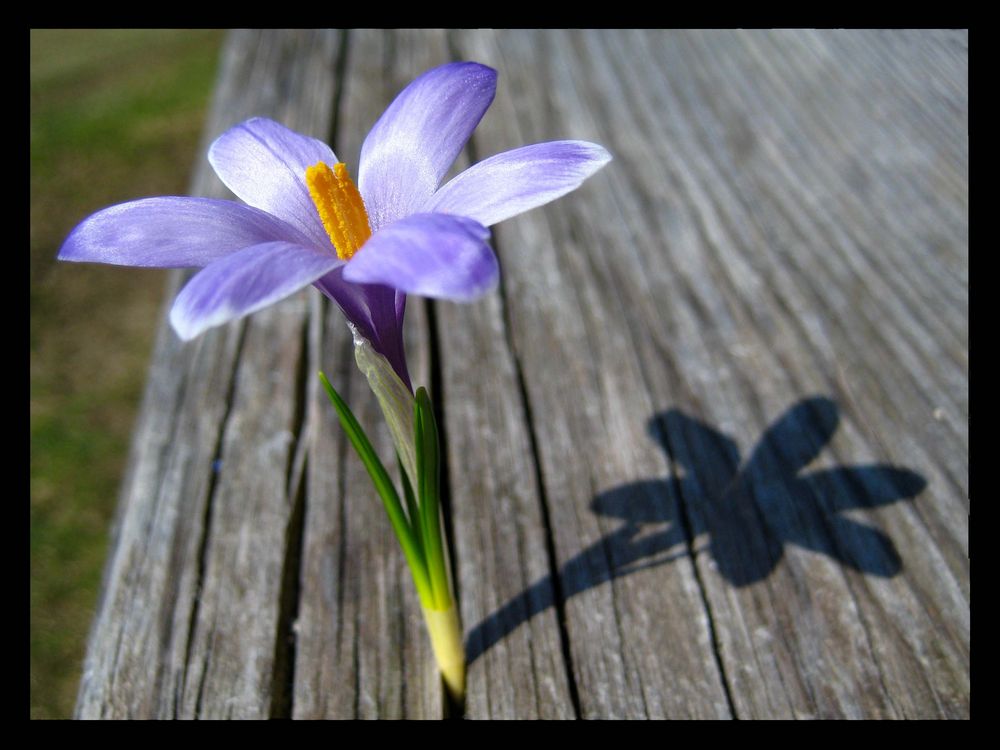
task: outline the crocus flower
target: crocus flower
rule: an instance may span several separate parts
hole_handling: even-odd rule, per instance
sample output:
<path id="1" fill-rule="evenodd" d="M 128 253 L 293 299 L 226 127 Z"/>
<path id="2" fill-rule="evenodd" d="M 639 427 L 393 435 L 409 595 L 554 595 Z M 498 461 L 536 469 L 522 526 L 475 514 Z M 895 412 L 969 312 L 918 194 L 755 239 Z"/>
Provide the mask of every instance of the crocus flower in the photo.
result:
<path id="1" fill-rule="evenodd" d="M 449 691 L 460 704 L 464 694 L 465 668 L 461 626 L 450 580 L 447 548 L 440 521 L 438 432 L 426 390 L 412 391 L 403 350 L 402 324 L 407 294 L 462 301 L 474 299 L 496 286 L 499 270 L 486 227 L 568 193 L 611 159 L 602 147 L 582 141 L 557 141 L 522 147 L 490 157 L 439 185 L 494 98 L 497 74 L 489 67 L 469 62 L 444 65 L 424 73 L 401 92 L 367 135 L 360 154 L 357 186 L 328 145 L 264 118 L 253 118 L 227 131 L 212 144 L 208 158 L 219 177 L 244 203 L 204 198 L 158 197 L 119 204 L 92 215 L 73 231 L 60 250 L 59 259 L 139 266 L 202 268 L 177 296 L 169 318 L 183 340 L 264 307 L 312 284 L 340 305 L 355 335 L 355 357 L 384 411 L 402 468 L 405 506 L 351 411 L 321 373 L 323 382 L 345 430 L 375 483 L 413 574 L 437 662 Z"/>
<path id="2" fill-rule="evenodd" d="M 389 362 L 402 381 L 410 387 L 401 337 L 406 294 L 468 302 L 495 287 L 499 264 L 488 242 L 488 226 L 567 194 L 611 159 L 602 146 L 580 141 L 557 141 L 521 147 L 486 159 L 439 185 L 494 98 L 497 75 L 493 69 L 473 62 L 445 64 L 421 75 L 400 93 L 367 135 L 360 154 L 357 187 L 328 145 L 264 118 L 253 118 L 226 131 L 210 147 L 208 159 L 223 183 L 246 203 L 193 197 L 154 197 L 112 206 L 89 217 L 73 231 L 60 250 L 59 259 L 137 266 L 202 268 L 178 295 L 169 317 L 180 338 L 188 340 L 207 329 L 261 309 L 311 284 L 337 302 L 356 331 Z"/>

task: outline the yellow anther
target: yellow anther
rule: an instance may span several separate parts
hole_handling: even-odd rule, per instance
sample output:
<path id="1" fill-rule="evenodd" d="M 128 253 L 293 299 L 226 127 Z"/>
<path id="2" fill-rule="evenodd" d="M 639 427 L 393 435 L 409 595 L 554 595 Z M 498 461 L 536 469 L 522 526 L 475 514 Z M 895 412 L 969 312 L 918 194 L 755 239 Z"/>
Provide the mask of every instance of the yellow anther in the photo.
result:
<path id="1" fill-rule="evenodd" d="M 332 170 L 327 164 L 320 162 L 306 169 L 306 180 L 309 191 L 323 225 L 339 257 L 344 260 L 349 260 L 371 235 L 369 220 L 362 197 L 349 175 L 345 163 L 337 163 Z"/>

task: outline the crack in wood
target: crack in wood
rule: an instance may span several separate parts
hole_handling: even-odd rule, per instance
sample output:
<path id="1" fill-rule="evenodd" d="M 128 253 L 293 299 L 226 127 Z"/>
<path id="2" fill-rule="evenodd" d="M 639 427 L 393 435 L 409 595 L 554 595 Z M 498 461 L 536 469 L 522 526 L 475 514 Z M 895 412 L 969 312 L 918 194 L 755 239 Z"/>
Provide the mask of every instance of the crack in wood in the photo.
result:
<path id="1" fill-rule="evenodd" d="M 310 327 L 315 306 L 310 306 L 310 314 L 303 323 L 301 357 L 296 377 L 295 412 L 291 428 L 295 443 L 290 447 L 287 474 L 288 496 L 292 504 L 285 536 L 285 556 L 282 566 L 282 580 L 279 595 L 279 607 L 274 650 L 271 695 L 271 703 L 268 714 L 270 718 L 291 718 L 293 710 L 297 635 L 296 631 L 299 603 L 307 483 L 309 427 L 307 420 L 307 404 L 309 397 L 309 378 L 312 364 Z"/>
<path id="2" fill-rule="evenodd" d="M 445 413 L 445 397 L 443 371 L 443 351 L 440 344 L 436 305 L 433 300 L 427 299 L 424 304 L 427 322 L 430 375 L 430 394 L 440 442 L 440 504 L 444 523 L 445 547 L 449 556 L 449 564 L 453 574 L 451 578 L 456 600 L 461 603 L 460 577 L 454 572 L 460 562 L 456 559 L 457 549 L 455 539 L 450 474 L 447 423 Z M 445 685 L 442 677 L 442 719 L 463 719 L 463 707 L 455 703 Z"/>
<path id="3" fill-rule="evenodd" d="M 221 457 L 230 413 L 234 403 L 236 388 L 240 366 L 240 356 L 246 339 L 247 323 L 242 321 L 237 324 L 239 328 L 238 339 L 226 393 L 225 404 L 220 421 L 209 474 L 209 483 L 206 493 L 206 499 L 198 549 L 198 562 L 196 567 L 195 586 L 185 648 L 185 673 L 183 679 L 186 685 L 187 674 L 196 633 L 202 592 L 207 562 L 212 513 L 219 474 L 217 470 Z M 211 649 L 202 667 L 193 717 L 198 718 L 201 713 L 204 686 L 207 677 Z M 214 335 L 223 335 L 220 331 Z"/>
<path id="4" fill-rule="evenodd" d="M 527 431 L 535 474 L 534 478 L 539 500 L 539 508 L 544 528 L 545 549 L 549 568 L 549 579 L 553 588 L 553 601 L 556 611 L 556 621 L 558 625 L 560 644 L 574 716 L 579 719 L 582 715 L 581 705 L 570 646 L 564 597 L 555 548 L 554 536 L 543 475 L 541 456 L 535 426 L 535 420 L 521 362 L 514 343 L 506 289 L 502 272 L 499 290 L 505 339 L 514 367 L 518 389 L 525 412 Z M 494 236 L 494 245 L 497 255 L 501 256 L 499 243 Z"/>
<path id="5" fill-rule="evenodd" d="M 287 487 L 292 506 L 286 533 L 286 545 L 279 596 L 280 603 L 276 636 L 271 701 L 269 716 L 273 718 L 292 718 L 294 711 L 294 694 L 297 641 L 297 621 L 300 603 L 305 519 L 306 515 L 308 458 L 312 434 L 309 422 L 309 404 L 315 392 L 310 383 L 318 364 L 318 350 L 327 309 L 326 301 L 321 298 L 310 303 L 308 313 L 302 327 L 301 359 L 296 377 L 295 411 L 291 428 L 295 443 L 290 447 Z M 336 143 L 347 66 L 350 31 L 344 28 L 339 35 L 339 46 L 331 82 L 332 115 L 326 143 Z"/>
<path id="6" fill-rule="evenodd" d="M 698 588 L 706 618 L 712 645 L 712 652 L 730 715 L 734 719 L 740 719 L 732 694 L 732 690 L 721 652 L 721 645 L 705 583 L 699 570 L 696 557 L 695 541 L 686 501 L 682 492 L 678 492 L 676 500 L 679 521 L 683 531 L 687 553 L 692 563 L 691 568 Z M 658 417 L 659 429 L 664 440 L 669 443 L 670 437 L 666 428 Z M 674 461 L 669 459 L 671 474 L 678 474 Z"/>

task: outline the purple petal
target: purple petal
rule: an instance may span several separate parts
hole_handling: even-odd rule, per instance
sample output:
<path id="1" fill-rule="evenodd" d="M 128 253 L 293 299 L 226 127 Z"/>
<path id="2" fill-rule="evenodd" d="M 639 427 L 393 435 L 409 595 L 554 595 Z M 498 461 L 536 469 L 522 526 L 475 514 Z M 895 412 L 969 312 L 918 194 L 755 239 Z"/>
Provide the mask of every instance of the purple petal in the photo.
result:
<path id="1" fill-rule="evenodd" d="M 236 319 L 278 301 L 315 281 L 343 262 L 334 255 L 286 242 L 272 242 L 246 248 L 212 263 L 195 276 L 177 296 L 170 314 L 170 320 L 180 338 L 190 340 L 208 328 Z"/>
<path id="2" fill-rule="evenodd" d="M 380 353 L 387 358 L 404 383 L 410 384 L 406 362 L 403 338 L 403 320 L 402 311 L 406 295 L 382 284 L 354 283 L 343 278 L 343 271 L 349 266 L 345 264 L 317 281 L 315 286 L 338 304 L 347 318 L 375 348 Z"/>
<path id="3" fill-rule="evenodd" d="M 327 247 L 329 241 L 305 182 L 306 168 L 322 161 L 332 168 L 338 161 L 330 147 L 321 141 L 295 132 L 274 121 L 264 118 L 253 118 L 232 128 L 220 136 L 210 147 L 208 159 L 223 183 L 246 203 L 276 216 L 301 230 L 319 247 Z"/>
<path id="4" fill-rule="evenodd" d="M 185 197 L 155 197 L 112 206 L 87 218 L 67 237 L 57 257 L 62 260 L 150 267 L 201 267 L 248 246 L 274 241 L 308 244 L 308 240 L 292 227 L 266 213 L 232 201 Z"/>
<path id="5" fill-rule="evenodd" d="M 416 212 L 433 193 L 463 147 L 492 101 L 495 93 L 497 74 L 495 70 L 477 63 L 451 63 L 431 70 L 418 77 L 397 96 L 366 137 L 360 156 L 358 187 L 364 199 L 374 232 L 396 219 Z"/>
<path id="6" fill-rule="evenodd" d="M 492 289 L 498 280 L 499 270 L 496 257 L 487 242 L 489 231 L 477 222 L 461 217 L 442 214 L 416 214 L 390 224 L 374 235 L 348 263 L 343 270 L 343 278 L 351 282 L 383 284 L 406 293 L 458 301 L 469 301 Z"/>
<path id="7" fill-rule="evenodd" d="M 610 154 L 601 146 L 583 141 L 557 141 L 526 146 L 493 156 L 472 166 L 441 187 L 422 209 L 470 217 L 488 226 L 549 202 L 579 187 L 582 182 L 611 160 Z"/>

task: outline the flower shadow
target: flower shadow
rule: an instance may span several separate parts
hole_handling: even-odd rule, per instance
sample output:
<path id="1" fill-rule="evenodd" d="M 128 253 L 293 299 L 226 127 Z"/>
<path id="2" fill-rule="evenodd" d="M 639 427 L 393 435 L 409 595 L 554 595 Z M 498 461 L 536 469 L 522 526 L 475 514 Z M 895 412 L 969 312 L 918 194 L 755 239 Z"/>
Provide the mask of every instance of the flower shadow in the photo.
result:
<path id="1" fill-rule="evenodd" d="M 590 507 L 596 514 L 622 520 L 623 524 L 571 558 L 559 569 L 557 581 L 546 575 L 472 628 L 465 644 L 469 664 L 515 629 L 555 603 L 616 578 L 669 563 L 690 553 L 694 543 L 710 555 L 720 576 L 736 588 L 763 581 L 780 564 L 786 545 L 795 545 L 825 555 L 850 568 L 871 576 L 892 577 L 902 569 L 902 561 L 892 540 L 883 532 L 846 514 L 859 508 L 873 508 L 917 496 L 926 486 L 925 479 L 914 471 L 883 464 L 846 466 L 808 471 L 807 467 L 830 441 L 840 421 L 837 404 L 825 397 L 811 397 L 794 404 L 767 429 L 744 462 L 734 439 L 675 408 L 652 416 L 647 429 L 675 467 L 675 476 L 665 479 L 647 479 L 613 488 L 594 497 Z"/>

